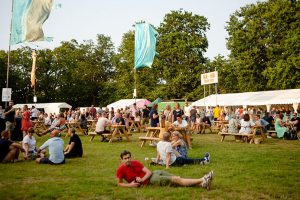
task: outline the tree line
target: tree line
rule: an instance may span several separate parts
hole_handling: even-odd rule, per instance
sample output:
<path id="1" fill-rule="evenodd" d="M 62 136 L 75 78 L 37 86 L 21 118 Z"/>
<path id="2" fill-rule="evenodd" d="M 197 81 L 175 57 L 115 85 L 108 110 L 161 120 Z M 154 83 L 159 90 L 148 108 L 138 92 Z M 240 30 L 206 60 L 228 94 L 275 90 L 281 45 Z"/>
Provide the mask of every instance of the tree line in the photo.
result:
<path id="1" fill-rule="evenodd" d="M 157 53 L 152 68 L 144 68 L 136 71 L 137 98 L 145 98 L 153 100 L 159 97 L 163 99 L 198 99 L 203 97 L 204 88 L 201 84 L 200 74 L 207 72 L 217 70 L 219 74 L 218 93 L 225 93 L 300 88 L 300 52 L 300 39 L 299 0 L 271 0 L 244 6 L 231 15 L 225 28 L 228 32 L 227 47 L 231 54 L 227 57 L 220 55 L 211 60 L 204 56 L 209 44 L 206 35 L 210 25 L 205 17 L 181 10 L 167 13 L 159 26 L 155 27 L 159 34 L 157 41 Z M 102 34 L 98 34 L 96 41 L 89 40 L 79 43 L 75 40 L 65 41 L 53 50 L 47 49 L 37 50 L 36 94 L 39 102 L 66 102 L 74 106 L 85 106 L 93 104 L 103 106 L 123 98 L 132 98 L 134 85 L 134 31 L 129 31 L 123 35 L 121 44 L 116 50 L 111 38 Z M 33 90 L 30 86 L 30 77 L 32 62 L 31 54 L 33 50 L 28 47 L 23 47 L 10 52 L 9 87 L 13 89 L 12 99 L 17 103 L 33 102 Z M 7 52 L 0 50 L 0 78 L 1 88 L 6 88 Z"/>

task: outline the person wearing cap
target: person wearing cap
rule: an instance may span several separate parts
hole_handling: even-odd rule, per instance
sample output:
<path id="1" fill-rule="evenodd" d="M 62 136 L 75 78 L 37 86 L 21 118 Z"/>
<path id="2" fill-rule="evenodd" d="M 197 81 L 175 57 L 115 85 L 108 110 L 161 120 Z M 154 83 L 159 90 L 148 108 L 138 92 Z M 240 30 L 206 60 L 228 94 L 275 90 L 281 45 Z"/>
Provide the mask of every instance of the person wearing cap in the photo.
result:
<path id="1" fill-rule="evenodd" d="M 167 186 L 173 185 L 176 186 L 185 186 L 183 187 L 191 186 L 205 188 L 208 190 L 210 189 L 212 180 L 214 175 L 213 170 L 203 176 L 202 178 L 183 178 L 179 176 L 170 173 L 166 171 L 160 170 L 151 171 L 141 163 L 139 161 L 131 159 L 131 153 L 125 149 L 120 155 L 121 159 L 121 163 L 116 172 L 117 180 L 117 185 L 121 187 L 139 187 L 148 185 Z M 124 179 L 127 182 L 123 182 Z"/>
<path id="2" fill-rule="evenodd" d="M 46 141 L 38 150 L 38 154 L 39 152 L 41 157 L 36 159 L 36 163 L 41 164 L 55 164 L 53 165 L 63 164 L 65 163 L 64 148 L 64 142 L 59 136 L 58 138 L 58 134 L 56 131 L 52 131 L 50 135 L 51 138 Z M 49 158 L 45 157 L 43 153 L 44 151 L 48 146 L 49 150 Z"/>

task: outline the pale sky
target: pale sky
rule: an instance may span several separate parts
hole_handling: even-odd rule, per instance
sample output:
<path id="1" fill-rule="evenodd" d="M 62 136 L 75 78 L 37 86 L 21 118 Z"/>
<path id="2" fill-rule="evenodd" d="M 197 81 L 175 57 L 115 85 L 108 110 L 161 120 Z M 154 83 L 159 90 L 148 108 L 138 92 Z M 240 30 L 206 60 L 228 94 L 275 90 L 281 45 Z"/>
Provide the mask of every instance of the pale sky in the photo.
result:
<path id="1" fill-rule="evenodd" d="M 228 35 L 225 29 L 226 23 L 229 19 L 229 16 L 241 7 L 251 3 L 254 3 L 258 0 L 149 0 L 80 0 L 56 0 L 55 3 L 61 3 L 62 7 L 51 12 L 50 16 L 43 26 L 45 36 L 54 37 L 53 42 L 45 42 L 33 43 L 38 45 L 39 49 L 59 47 L 61 41 L 68 41 L 75 38 L 78 42 L 91 39 L 95 40 L 97 34 L 103 34 L 111 37 L 116 48 L 120 45 L 123 34 L 130 30 L 134 30 L 132 25 L 142 20 L 157 26 L 162 22 L 165 15 L 171 11 L 182 9 L 207 18 L 210 25 L 210 29 L 207 33 L 209 46 L 205 55 L 211 59 L 220 54 L 226 56 L 229 52 L 226 47 L 226 38 Z M 8 50 L 11 13 L 11 0 L 1 0 L 0 7 L 0 50 Z M 20 45 L 15 45 L 11 47 L 12 50 L 22 46 L 28 45 L 28 43 Z"/>

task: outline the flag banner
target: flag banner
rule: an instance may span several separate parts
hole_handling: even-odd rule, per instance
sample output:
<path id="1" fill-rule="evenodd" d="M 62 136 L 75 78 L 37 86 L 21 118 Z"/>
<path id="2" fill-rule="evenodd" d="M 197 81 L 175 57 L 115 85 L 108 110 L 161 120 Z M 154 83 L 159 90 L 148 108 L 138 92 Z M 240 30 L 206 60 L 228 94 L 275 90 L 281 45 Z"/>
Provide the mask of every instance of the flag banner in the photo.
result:
<path id="1" fill-rule="evenodd" d="M 50 37 L 45 37 L 42 28 L 43 23 L 47 20 L 49 16 L 52 9 L 53 0 L 13 0 L 13 5 L 12 22 L 11 39 L 10 44 L 12 45 L 25 42 L 44 41 L 50 41 L 53 39 Z"/>
<path id="2" fill-rule="evenodd" d="M 143 68 L 144 67 L 148 67 L 150 68 L 153 62 L 156 52 L 156 36 L 158 35 L 157 31 L 153 28 L 153 26 L 147 23 L 138 23 L 136 24 L 135 25 L 135 58 L 134 65 L 135 69 Z"/>
<path id="3" fill-rule="evenodd" d="M 31 87 L 34 87 L 35 86 L 36 72 L 36 61 L 37 55 L 35 51 L 36 50 L 33 50 L 32 55 L 32 64 L 31 79 Z"/>

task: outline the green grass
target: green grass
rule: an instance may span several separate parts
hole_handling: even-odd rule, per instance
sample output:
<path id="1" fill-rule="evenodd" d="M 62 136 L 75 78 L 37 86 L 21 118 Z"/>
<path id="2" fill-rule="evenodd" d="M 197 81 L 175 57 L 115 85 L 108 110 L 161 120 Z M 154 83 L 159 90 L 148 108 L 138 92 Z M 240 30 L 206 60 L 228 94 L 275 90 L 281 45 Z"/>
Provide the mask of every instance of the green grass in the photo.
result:
<path id="1" fill-rule="evenodd" d="M 232 137 L 226 137 L 224 142 L 220 143 L 220 136 L 215 134 L 193 135 L 193 150 L 189 151 L 189 157 L 202 157 L 207 150 L 211 155 L 211 164 L 204 166 L 193 165 L 181 167 L 171 167 L 170 172 L 183 177 L 200 177 L 210 170 L 214 170 L 215 176 L 212 189 L 208 191 L 201 188 L 183 187 L 167 187 L 149 186 L 141 188 L 121 188 L 116 186 L 116 170 L 120 163 L 119 155 L 122 150 L 126 149 L 131 151 L 134 159 L 144 162 L 144 157 L 156 157 L 155 148 L 147 145 L 141 148 L 138 138 L 143 133 L 134 133 L 131 142 L 99 143 L 100 137 L 96 137 L 91 143 L 88 136 L 81 136 L 84 150 L 84 157 L 80 159 L 70 159 L 62 166 L 38 165 L 31 161 L 21 162 L 13 164 L 0 164 L 0 199 L 100 199 L 300 199 L 300 141 L 290 141 L 275 139 L 269 139 L 260 145 L 239 143 L 234 142 Z M 48 138 L 36 138 L 39 146 Z M 157 166 L 150 166 L 152 170 L 165 168 Z M 70 138 L 63 138 L 66 144 Z"/>

